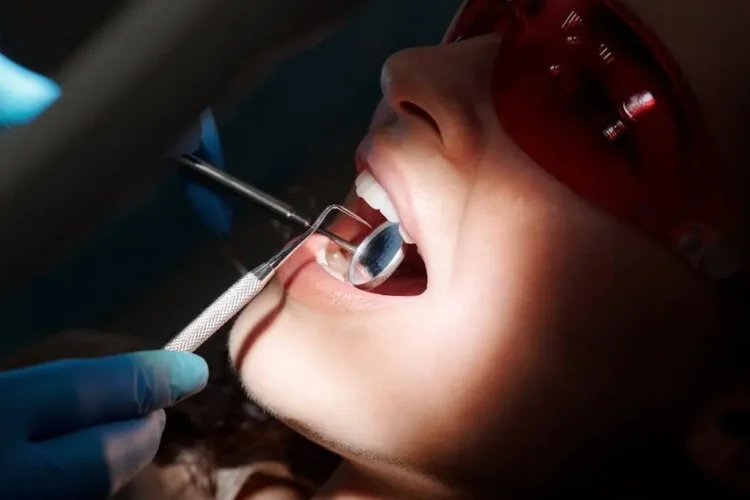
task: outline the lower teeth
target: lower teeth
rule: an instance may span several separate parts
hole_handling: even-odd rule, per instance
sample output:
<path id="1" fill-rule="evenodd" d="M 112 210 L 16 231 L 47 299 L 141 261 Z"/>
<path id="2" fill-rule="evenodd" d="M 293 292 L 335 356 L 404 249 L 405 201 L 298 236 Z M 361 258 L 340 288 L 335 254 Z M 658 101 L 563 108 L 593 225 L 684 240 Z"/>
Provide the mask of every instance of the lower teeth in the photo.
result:
<path id="1" fill-rule="evenodd" d="M 347 281 L 344 277 L 348 274 L 349 260 L 346 255 L 343 254 L 336 244 L 330 243 L 322 247 L 318 254 L 316 259 L 321 266 L 332 276 L 341 281 Z"/>

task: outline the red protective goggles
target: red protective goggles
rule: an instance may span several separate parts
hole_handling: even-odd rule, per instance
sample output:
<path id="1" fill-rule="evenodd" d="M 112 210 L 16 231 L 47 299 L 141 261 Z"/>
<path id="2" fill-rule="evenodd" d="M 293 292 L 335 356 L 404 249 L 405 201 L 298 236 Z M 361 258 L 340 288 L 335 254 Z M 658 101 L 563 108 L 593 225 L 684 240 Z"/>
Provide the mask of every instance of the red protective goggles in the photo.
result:
<path id="1" fill-rule="evenodd" d="M 648 234 L 659 243 L 682 256 L 712 278 L 726 278 L 742 270 L 742 254 L 729 241 L 740 209 L 732 204 L 720 176 L 722 169 L 697 106 L 682 74 L 659 39 L 617 0 L 466 0 L 446 36 L 446 44 L 486 34 L 497 34 L 504 38 L 494 69 L 492 87 L 497 116 L 514 141 L 539 165 L 585 199 L 624 222 Z"/>

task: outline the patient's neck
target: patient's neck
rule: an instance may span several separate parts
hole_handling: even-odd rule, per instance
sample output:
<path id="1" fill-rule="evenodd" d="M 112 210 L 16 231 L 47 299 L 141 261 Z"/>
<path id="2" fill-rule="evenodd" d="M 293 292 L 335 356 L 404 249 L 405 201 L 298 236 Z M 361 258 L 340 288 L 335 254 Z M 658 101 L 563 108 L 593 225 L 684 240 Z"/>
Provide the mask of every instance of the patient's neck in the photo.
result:
<path id="1" fill-rule="evenodd" d="M 450 491 L 436 480 L 413 472 L 387 465 L 374 464 L 364 464 L 345 461 L 342 464 L 315 497 L 316 500 L 408 500 L 452 498 L 461 498 L 456 493 Z"/>
<path id="2" fill-rule="evenodd" d="M 514 494 L 506 490 L 501 493 L 497 489 L 493 495 L 483 488 L 481 494 L 477 491 L 468 492 L 449 488 L 436 479 L 412 472 L 386 465 L 356 463 L 344 461 L 315 497 L 315 500 L 388 500 L 453 499 L 502 498 L 507 499 L 528 498 L 527 495 Z M 688 495 L 693 498 L 717 500 L 728 498 L 720 494 L 715 487 L 691 480 L 687 480 L 682 475 L 678 478 L 664 477 L 658 478 L 650 477 L 628 483 L 602 484 L 588 488 L 573 488 L 576 494 L 572 495 L 561 493 L 565 488 L 552 490 L 535 497 L 540 498 L 609 498 L 613 500 L 628 500 L 635 498 L 646 500 L 665 500 L 673 498 L 682 498 Z"/>

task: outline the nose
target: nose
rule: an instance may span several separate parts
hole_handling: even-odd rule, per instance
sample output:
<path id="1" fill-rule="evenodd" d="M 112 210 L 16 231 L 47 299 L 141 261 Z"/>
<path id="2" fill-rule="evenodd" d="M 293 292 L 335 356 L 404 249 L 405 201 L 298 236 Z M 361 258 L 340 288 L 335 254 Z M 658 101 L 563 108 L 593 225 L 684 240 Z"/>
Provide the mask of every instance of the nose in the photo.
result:
<path id="1" fill-rule="evenodd" d="M 422 47 L 403 50 L 390 57 L 384 65 L 381 77 L 381 85 L 385 101 L 401 120 L 420 122 L 434 130 L 448 153 L 459 155 L 471 148 L 472 139 L 477 137 L 477 131 L 481 129 L 481 110 L 491 103 L 491 76 L 500 41 L 497 36 L 486 36 L 461 42 L 431 47 Z"/>

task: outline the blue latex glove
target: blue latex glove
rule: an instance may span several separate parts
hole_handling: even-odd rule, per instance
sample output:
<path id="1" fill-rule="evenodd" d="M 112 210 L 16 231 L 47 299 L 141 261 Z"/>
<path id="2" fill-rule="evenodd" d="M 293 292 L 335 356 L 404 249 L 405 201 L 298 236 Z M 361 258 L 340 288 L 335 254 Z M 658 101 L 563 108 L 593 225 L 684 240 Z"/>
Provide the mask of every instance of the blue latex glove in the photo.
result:
<path id="1" fill-rule="evenodd" d="M 16 64 L 0 53 L 0 124 L 7 128 L 11 126 L 26 123 L 32 120 L 59 97 L 60 89 L 52 80 L 32 72 Z"/>
<path id="2" fill-rule="evenodd" d="M 0 416 L 0 497 L 16 500 L 33 499 L 105 499 L 126 484 L 153 459 L 158 448 L 165 422 L 164 408 L 201 390 L 207 382 L 208 369 L 204 359 L 192 354 L 163 351 L 153 351 L 89 360 L 61 361 L 0 374 L 0 393 L 6 398 Z"/>
<path id="3" fill-rule="evenodd" d="M 0 54 L 0 129 L 27 123 L 35 118 L 57 99 L 62 94 L 59 86 L 50 79 L 26 69 Z M 193 181 L 186 180 L 186 193 L 202 222 L 219 236 L 226 236 L 231 228 L 234 210 L 229 201 L 206 187 Z M 220 167 L 223 167 L 223 156 L 217 129 L 212 113 L 207 110 L 198 122 L 177 145 L 164 155 L 169 157 L 190 153 L 194 154 Z"/>
<path id="4" fill-rule="evenodd" d="M 186 178 L 186 193 L 202 222 L 219 237 L 226 237 L 230 232 L 233 220 L 234 208 L 230 200 L 219 195 L 204 185 Z M 207 161 L 220 168 L 224 169 L 224 162 L 223 153 L 215 121 L 212 113 L 207 112 L 202 115 L 200 123 L 201 143 L 195 155 Z"/>

